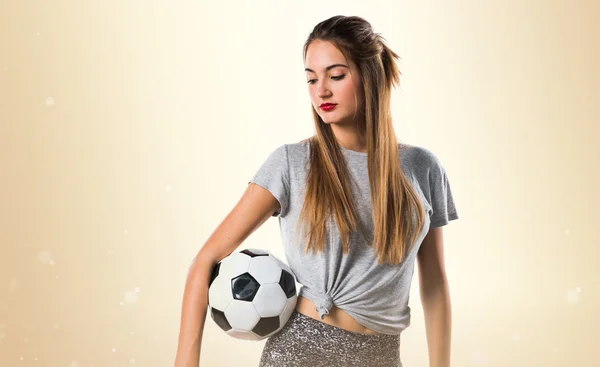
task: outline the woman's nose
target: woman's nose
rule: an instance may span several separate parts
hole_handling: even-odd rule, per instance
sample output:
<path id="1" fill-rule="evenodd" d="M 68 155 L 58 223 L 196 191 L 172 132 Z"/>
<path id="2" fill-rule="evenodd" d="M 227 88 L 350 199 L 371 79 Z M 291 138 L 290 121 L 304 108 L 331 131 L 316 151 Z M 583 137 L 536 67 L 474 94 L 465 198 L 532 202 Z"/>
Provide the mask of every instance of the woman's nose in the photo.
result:
<path id="1" fill-rule="evenodd" d="M 330 91 L 327 88 L 326 83 L 319 83 L 318 87 L 317 88 L 317 95 L 319 98 L 329 95 Z"/>

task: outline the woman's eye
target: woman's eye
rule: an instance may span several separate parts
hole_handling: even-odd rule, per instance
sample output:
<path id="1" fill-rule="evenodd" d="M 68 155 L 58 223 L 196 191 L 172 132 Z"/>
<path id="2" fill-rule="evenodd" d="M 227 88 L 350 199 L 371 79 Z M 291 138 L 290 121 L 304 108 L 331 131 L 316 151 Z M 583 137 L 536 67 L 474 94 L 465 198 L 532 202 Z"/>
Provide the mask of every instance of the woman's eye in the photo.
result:
<path id="1" fill-rule="evenodd" d="M 335 80 L 340 80 L 344 78 L 345 76 L 345 74 L 341 74 L 343 75 L 335 76 L 330 77 Z M 317 79 L 311 79 L 306 82 L 309 84 L 314 84 L 314 81 Z"/>

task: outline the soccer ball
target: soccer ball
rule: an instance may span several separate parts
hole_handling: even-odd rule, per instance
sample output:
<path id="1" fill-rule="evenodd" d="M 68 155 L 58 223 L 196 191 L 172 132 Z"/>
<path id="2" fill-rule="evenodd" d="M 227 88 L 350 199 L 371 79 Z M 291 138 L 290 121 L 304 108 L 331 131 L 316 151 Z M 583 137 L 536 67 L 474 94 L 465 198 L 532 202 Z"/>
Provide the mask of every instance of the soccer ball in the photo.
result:
<path id="1" fill-rule="evenodd" d="M 231 254 L 216 264 L 213 270 L 209 284 L 208 301 L 211 317 L 220 328 L 234 338 L 258 341 L 269 337 L 278 332 L 286 324 L 295 308 L 297 300 L 297 294 L 294 276 L 289 266 L 265 250 L 257 249 L 246 249 Z"/>

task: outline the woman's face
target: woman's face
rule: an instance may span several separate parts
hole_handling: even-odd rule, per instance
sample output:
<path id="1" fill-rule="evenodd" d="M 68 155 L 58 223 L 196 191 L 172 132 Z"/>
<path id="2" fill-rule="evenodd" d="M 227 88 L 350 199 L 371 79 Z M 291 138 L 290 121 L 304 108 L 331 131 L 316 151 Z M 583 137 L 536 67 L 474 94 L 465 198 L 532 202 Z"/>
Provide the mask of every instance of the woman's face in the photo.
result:
<path id="1" fill-rule="evenodd" d="M 315 40 L 308 47 L 305 60 L 305 69 L 309 93 L 313 107 L 326 124 L 355 124 L 354 119 L 361 117 L 358 113 L 363 103 L 363 97 L 362 86 L 358 71 L 353 63 L 349 63 L 338 49 L 329 42 L 319 40 Z M 333 109 L 324 109 L 320 106 L 324 103 L 331 103 L 336 105 Z"/>

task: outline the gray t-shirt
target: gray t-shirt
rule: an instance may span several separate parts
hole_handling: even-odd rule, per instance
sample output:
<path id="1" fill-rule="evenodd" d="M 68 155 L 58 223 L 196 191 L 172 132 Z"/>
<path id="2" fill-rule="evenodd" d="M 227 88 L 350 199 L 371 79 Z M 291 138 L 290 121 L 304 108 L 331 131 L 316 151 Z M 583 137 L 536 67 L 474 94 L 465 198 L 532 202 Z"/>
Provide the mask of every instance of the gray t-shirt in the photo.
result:
<path id="1" fill-rule="evenodd" d="M 280 208 L 272 215 L 278 217 L 286 259 L 300 286 L 299 295 L 307 298 L 314 302 L 321 320 L 333 305 L 346 312 L 362 325 L 379 333 L 398 335 L 410 325 L 409 295 L 417 252 L 429 229 L 445 225 L 450 221 L 458 218 L 446 172 L 439 160 L 431 151 L 421 147 L 403 144 L 399 154 L 403 170 L 421 199 L 427 213 L 424 226 L 411 250 L 404 261 L 396 265 L 378 264 L 376 254 L 359 229 L 350 234 L 349 254 L 343 254 L 342 241 L 335 225 L 330 232 L 326 230 L 325 252 L 314 255 L 304 252 L 305 244 L 294 243 L 296 226 L 303 201 L 306 176 L 308 172 L 308 163 L 310 144 L 306 141 L 297 143 L 281 145 L 272 152 L 250 181 L 268 189 L 280 203 Z M 358 183 L 352 187 L 360 221 L 369 239 L 373 240 L 373 229 L 367 163 L 367 154 L 340 147 L 346 159 L 351 176 Z"/>

